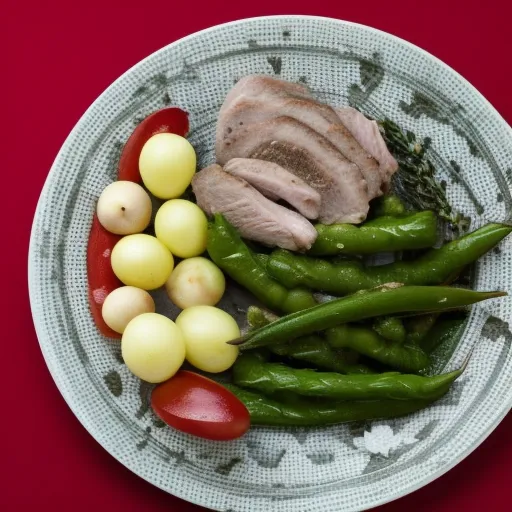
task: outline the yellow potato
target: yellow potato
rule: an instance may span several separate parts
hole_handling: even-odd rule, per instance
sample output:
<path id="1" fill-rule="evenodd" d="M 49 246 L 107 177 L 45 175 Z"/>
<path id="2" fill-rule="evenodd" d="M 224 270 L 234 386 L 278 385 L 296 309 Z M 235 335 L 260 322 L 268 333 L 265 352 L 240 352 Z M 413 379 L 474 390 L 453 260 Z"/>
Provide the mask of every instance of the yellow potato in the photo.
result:
<path id="1" fill-rule="evenodd" d="M 181 258 L 188 258 L 200 255 L 206 250 L 207 238 L 207 229 L 208 225 L 206 216 L 200 208 L 195 204 L 189 201 L 180 199 L 173 199 L 163 204 L 159 209 L 155 218 L 155 231 L 157 238 L 169 248 L 173 254 Z"/>
<path id="2" fill-rule="evenodd" d="M 143 181 L 148 190 L 157 197 L 163 199 L 169 199 L 176 198 L 183 194 L 191 181 L 196 169 L 196 155 L 194 149 L 187 139 L 175 134 L 165 133 L 153 135 L 143 146 L 139 159 L 139 169 Z"/>
<path id="3" fill-rule="evenodd" d="M 153 299 L 147 291 L 131 286 L 125 286 L 113 290 L 106 298 L 102 306 L 102 316 L 105 322 L 110 328 L 119 333 L 123 333 L 127 325 L 132 319 L 141 314 L 155 311 L 155 304 Z"/>
<path id="4" fill-rule="evenodd" d="M 180 329 L 184 337 L 186 348 L 186 358 L 189 363 L 201 370 L 213 373 L 218 373 L 226 370 L 232 366 L 238 355 L 238 347 L 225 343 L 240 336 L 240 331 L 236 322 L 229 314 L 222 310 L 211 306 L 193 306 L 182 311 L 176 320 L 176 324 Z"/>
<path id="5" fill-rule="evenodd" d="M 123 334 L 121 342 L 122 357 L 130 371 L 143 380 L 152 383 L 162 382 L 173 376 L 183 364 L 185 356 L 185 346 L 183 336 L 177 325 L 165 316 L 155 313 L 146 313 L 136 317 L 128 323 Z"/>
<path id="6" fill-rule="evenodd" d="M 214 263 L 207 259 L 202 257 L 197 257 L 184 260 L 177 265 L 171 274 L 165 285 L 168 296 L 175 305 L 182 309 L 199 305 L 206 305 L 213 306 L 219 302 L 223 295 L 225 290 L 225 279 L 223 273 Z"/>
<path id="7" fill-rule="evenodd" d="M 114 246 L 111 256 L 112 267 L 115 274 L 124 284 L 148 290 L 156 289 L 164 285 L 171 273 L 174 265 L 174 259 L 169 250 L 155 237 L 144 234 L 135 234 L 124 237 Z"/>

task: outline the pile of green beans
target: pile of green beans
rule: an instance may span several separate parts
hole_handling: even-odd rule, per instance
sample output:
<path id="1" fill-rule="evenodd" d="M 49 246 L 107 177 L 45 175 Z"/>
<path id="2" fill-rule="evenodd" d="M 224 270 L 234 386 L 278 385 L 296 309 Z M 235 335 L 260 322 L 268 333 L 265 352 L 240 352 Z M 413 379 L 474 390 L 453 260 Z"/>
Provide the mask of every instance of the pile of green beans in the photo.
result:
<path id="1" fill-rule="evenodd" d="M 209 225 L 207 250 L 212 260 L 229 276 L 254 295 L 269 311 L 255 305 L 247 310 L 248 333 L 228 343 L 239 346 L 241 353 L 232 370 L 232 382 L 226 386 L 245 403 L 254 425 L 319 425 L 402 416 L 426 407 L 447 393 L 463 370 L 432 376 L 418 375 L 431 365 L 429 353 L 459 329 L 460 321 L 445 320 L 443 329 L 436 327 L 439 314 L 446 311 L 459 310 L 477 302 L 506 295 L 499 291 L 480 292 L 452 286 L 440 286 L 451 282 L 467 266 L 487 252 L 512 231 L 512 227 L 498 223 L 489 224 L 437 249 L 431 248 L 437 241 L 437 217 L 431 212 L 406 213 L 398 198 L 380 199 L 373 219 L 358 227 L 345 225 L 317 226 L 318 238 L 310 254 L 337 257 L 320 259 L 279 250 L 266 254 L 257 254 L 246 245 L 237 232 L 219 213 Z M 428 249 L 420 258 L 372 267 L 363 264 L 358 255 L 419 249 Z M 316 299 L 318 290 L 339 296 L 320 303 Z"/>

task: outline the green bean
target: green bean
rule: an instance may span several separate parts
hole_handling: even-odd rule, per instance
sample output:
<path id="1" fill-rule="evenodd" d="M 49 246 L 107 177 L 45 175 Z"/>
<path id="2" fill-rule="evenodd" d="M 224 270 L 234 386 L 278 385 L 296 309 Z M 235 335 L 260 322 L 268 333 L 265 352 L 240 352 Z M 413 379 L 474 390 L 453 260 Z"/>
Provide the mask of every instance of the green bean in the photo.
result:
<path id="1" fill-rule="evenodd" d="M 426 353 L 430 354 L 438 347 L 451 341 L 457 334 L 464 323 L 465 317 L 450 317 L 441 319 L 433 326 L 431 330 L 425 338 L 419 344 Z"/>
<path id="2" fill-rule="evenodd" d="M 505 295 L 505 292 L 480 292 L 458 288 L 448 287 L 401 286 L 393 289 L 382 289 L 360 293 L 330 301 L 299 312 L 288 315 L 262 328 L 252 331 L 237 339 L 228 343 L 240 346 L 242 350 L 291 340 L 300 336 L 331 328 L 350 321 L 354 322 L 378 316 L 407 312 L 424 312 L 454 309 L 480 301 Z"/>
<path id="3" fill-rule="evenodd" d="M 371 209 L 371 213 L 376 217 L 398 217 L 402 216 L 406 213 L 406 209 L 399 196 L 387 194 L 375 199 L 370 203 Z"/>
<path id="4" fill-rule="evenodd" d="M 260 266 L 261 268 L 266 269 L 266 267 L 268 263 L 270 258 L 269 254 L 260 253 L 252 252 L 253 256 L 256 261 Z"/>
<path id="5" fill-rule="evenodd" d="M 333 350 L 326 340 L 317 335 L 307 335 L 299 338 L 291 342 L 268 346 L 272 353 L 283 357 L 287 357 L 309 363 L 319 368 L 345 374 L 368 374 L 375 373 L 365 365 L 357 363 L 358 354 L 348 350 Z"/>
<path id="6" fill-rule="evenodd" d="M 402 321 L 400 318 L 393 316 L 383 316 L 375 319 L 372 327 L 378 334 L 387 340 L 401 344 L 406 340 L 406 331 Z"/>
<path id="7" fill-rule="evenodd" d="M 350 294 L 363 289 L 369 289 L 388 282 L 396 282 L 408 285 L 434 285 L 446 283 L 466 266 L 475 261 L 497 244 L 512 231 L 512 226 L 500 224 L 489 224 L 458 239 L 448 243 L 439 249 L 432 249 L 415 261 L 398 261 L 385 265 L 366 267 L 358 260 L 329 261 L 296 254 L 283 250 L 273 251 L 267 266 L 270 275 L 287 287 L 291 288 L 301 286 L 338 295 Z"/>
<path id="8" fill-rule="evenodd" d="M 348 224 L 339 224 L 327 225 L 317 224 L 315 228 L 319 234 L 309 253 L 319 256 L 334 255 L 343 253 L 350 254 L 371 254 L 388 251 L 398 251 L 428 248 L 434 246 L 438 236 L 436 215 L 429 210 L 400 217 L 378 217 L 359 226 Z"/>
<path id="9" fill-rule="evenodd" d="M 330 398 L 334 400 L 361 400 L 384 399 L 400 400 L 421 399 L 433 399 L 441 393 L 447 391 L 454 381 L 462 372 L 458 370 L 447 374 L 428 377 L 416 375 L 409 375 L 393 372 L 371 375 L 343 375 L 332 372 L 318 372 L 306 369 L 295 369 L 279 363 L 271 363 L 263 361 L 249 353 L 238 358 L 232 369 L 233 381 L 235 385 L 256 390 L 268 395 L 277 391 L 289 391 L 305 396 Z"/>
<path id="10" fill-rule="evenodd" d="M 391 343 L 380 336 L 373 330 L 360 326 L 348 324 L 344 324 L 333 328 L 326 331 L 326 339 L 330 346 L 335 349 L 346 348 L 354 350 L 365 356 L 373 359 L 395 369 L 407 372 L 417 373 L 422 370 L 428 367 L 430 360 L 428 356 L 419 346 L 406 343 L 404 344 Z"/>
<path id="11" fill-rule="evenodd" d="M 406 329 L 407 333 L 406 338 L 408 344 L 419 346 L 421 342 L 427 335 L 435 323 L 440 313 L 431 313 L 426 315 L 420 315 L 412 317 L 406 320 Z"/>
<path id="12" fill-rule="evenodd" d="M 256 306 L 252 305 L 247 309 L 247 321 L 250 329 L 254 330 L 265 326 L 279 319 L 279 316 L 272 312 Z"/>
<path id="13" fill-rule="evenodd" d="M 314 306 L 316 302 L 311 292 L 303 289 L 288 290 L 279 283 L 268 276 L 266 270 L 261 264 L 263 257 L 256 257 L 242 240 L 237 232 L 220 214 L 215 214 L 213 223 L 209 223 L 207 250 L 213 262 L 235 281 L 252 293 L 255 297 L 272 310 L 287 312 L 294 312 Z"/>
<path id="14" fill-rule="evenodd" d="M 325 403 L 318 400 L 298 399 L 292 403 L 282 403 L 267 397 L 261 394 L 246 390 L 231 384 L 225 384 L 225 387 L 235 394 L 245 405 L 249 411 L 252 425 L 281 426 L 321 426 L 358 421 L 393 418 L 407 415 L 427 407 L 442 396 L 445 392 L 436 397 L 435 400 L 385 400 L 334 402 Z"/>

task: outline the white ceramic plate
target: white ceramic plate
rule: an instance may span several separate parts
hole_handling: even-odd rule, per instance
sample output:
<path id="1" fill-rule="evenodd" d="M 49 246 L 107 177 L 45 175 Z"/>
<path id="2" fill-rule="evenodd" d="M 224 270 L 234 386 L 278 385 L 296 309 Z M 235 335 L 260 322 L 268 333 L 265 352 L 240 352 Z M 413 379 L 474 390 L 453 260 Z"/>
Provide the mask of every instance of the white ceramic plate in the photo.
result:
<path id="1" fill-rule="evenodd" d="M 124 74 L 97 99 L 74 128 L 57 156 L 42 193 L 34 220 L 29 259 L 29 278 L 32 309 L 39 340 L 48 366 L 64 398 L 85 427 L 105 449 L 134 472 L 160 488 L 197 504 L 221 511 L 357 511 L 395 499 L 422 486 L 449 470 L 482 442 L 508 412 L 512 404 L 511 299 L 505 298 L 474 306 L 456 352 L 446 366 L 453 369 L 474 349 L 469 367 L 449 395 L 429 409 L 403 419 L 314 429 L 253 429 L 242 439 L 228 443 L 206 442 L 161 426 L 148 408 L 147 387 L 130 374 L 120 360 L 119 343 L 106 340 L 98 334 L 88 308 L 85 253 L 95 202 L 102 189 L 114 179 L 120 149 L 140 118 L 170 103 L 181 106 L 191 113 L 191 142 L 195 145 L 201 164 L 212 163 L 216 116 L 225 95 L 238 78 L 251 73 L 265 73 L 308 84 L 318 97 L 334 105 L 350 103 L 375 118 L 389 117 L 403 127 L 431 140 L 429 155 L 448 186 L 448 197 L 454 206 L 472 218 L 472 226 L 509 219 L 512 151 L 510 127 L 472 86 L 443 63 L 414 46 L 382 32 L 352 23 L 313 17 L 287 16 L 252 19 L 215 27 L 184 38 L 151 55 Z M 476 289 L 511 289 L 512 272 L 510 241 L 506 241 L 478 263 L 472 282 Z M 232 311 L 246 305 L 234 290 L 223 303 Z M 167 311 L 168 305 L 160 294 L 157 309 Z"/>

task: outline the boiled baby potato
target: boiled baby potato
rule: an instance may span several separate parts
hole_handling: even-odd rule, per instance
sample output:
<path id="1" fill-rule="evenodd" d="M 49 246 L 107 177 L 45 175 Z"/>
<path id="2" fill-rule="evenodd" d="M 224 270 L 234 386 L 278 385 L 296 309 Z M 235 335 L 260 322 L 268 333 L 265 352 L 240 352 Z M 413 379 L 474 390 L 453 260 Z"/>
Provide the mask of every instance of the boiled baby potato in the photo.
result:
<path id="1" fill-rule="evenodd" d="M 123 286 L 112 291 L 106 298 L 102 306 L 102 317 L 107 325 L 116 332 L 123 333 L 127 325 L 132 319 L 141 314 L 155 311 L 155 304 L 153 299 L 147 291 L 131 286 Z"/>
<path id="2" fill-rule="evenodd" d="M 236 322 L 229 314 L 222 310 L 211 306 L 193 306 L 182 311 L 176 320 L 176 324 L 180 329 L 184 337 L 186 348 L 186 358 L 189 363 L 201 370 L 213 373 L 218 373 L 226 370 L 232 366 L 238 355 L 239 350 L 237 346 L 227 344 L 227 342 L 240 336 L 240 331 Z"/>
<path id="3" fill-rule="evenodd" d="M 166 201 L 159 209 L 155 218 L 155 233 L 158 239 L 167 246 L 172 253 L 181 258 L 188 258 L 200 255 L 206 250 L 208 221 L 202 210 L 195 204 L 190 201 L 179 199 Z"/>
<path id="4" fill-rule="evenodd" d="M 139 159 L 139 169 L 144 184 L 150 192 L 160 199 L 169 199 L 176 198 L 182 195 L 191 182 L 196 169 L 196 155 L 194 149 L 187 139 L 178 135 L 169 133 L 161 133 L 153 136 L 146 142 L 141 151 Z"/>
<path id="5" fill-rule="evenodd" d="M 156 289 L 164 285 L 171 273 L 174 265 L 174 259 L 169 250 L 155 237 L 144 234 L 135 234 L 124 237 L 114 246 L 111 256 L 111 262 L 114 273 L 124 284 L 148 290 Z"/>
<path id="6" fill-rule="evenodd" d="M 202 257 L 195 257 L 181 261 L 175 268 L 171 274 L 165 285 L 168 296 L 175 305 L 182 309 L 188 308 L 192 306 L 203 305 L 213 306 L 219 302 L 224 293 L 226 284 L 224 276 L 222 272 L 214 263 L 207 259 Z"/>
<path id="7" fill-rule="evenodd" d="M 150 222 L 152 211 L 152 205 L 150 197 L 144 189 L 136 183 L 128 181 L 117 181 L 107 186 L 100 195 L 97 205 L 97 213 L 99 221 L 105 229 L 114 234 L 123 235 L 138 233 L 146 229 Z"/>
<path id="8" fill-rule="evenodd" d="M 124 331 L 121 342 L 122 356 L 129 370 L 141 379 L 151 383 L 163 382 L 171 377 L 179 370 L 185 359 L 185 345 L 183 335 L 175 323 L 165 316 L 155 313 L 146 313 L 136 317 L 129 322 Z"/>

